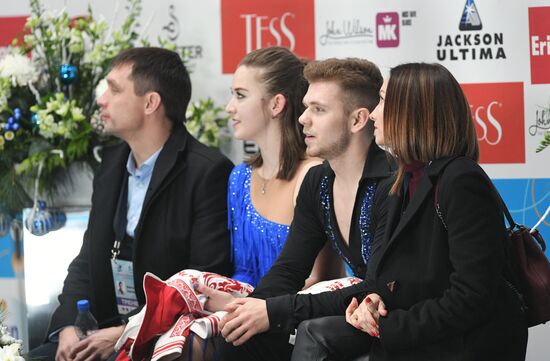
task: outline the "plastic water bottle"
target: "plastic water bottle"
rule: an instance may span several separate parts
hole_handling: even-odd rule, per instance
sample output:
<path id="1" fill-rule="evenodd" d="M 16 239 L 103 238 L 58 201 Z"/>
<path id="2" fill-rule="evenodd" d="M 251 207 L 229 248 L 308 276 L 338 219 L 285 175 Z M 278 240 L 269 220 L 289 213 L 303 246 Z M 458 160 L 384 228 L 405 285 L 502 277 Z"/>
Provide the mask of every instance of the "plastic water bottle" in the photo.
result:
<path id="1" fill-rule="evenodd" d="M 85 338 L 94 332 L 98 330 L 98 325 L 97 321 L 94 317 L 90 311 L 89 301 L 85 299 L 77 301 L 78 314 L 74 323 L 76 333 L 80 340 Z"/>

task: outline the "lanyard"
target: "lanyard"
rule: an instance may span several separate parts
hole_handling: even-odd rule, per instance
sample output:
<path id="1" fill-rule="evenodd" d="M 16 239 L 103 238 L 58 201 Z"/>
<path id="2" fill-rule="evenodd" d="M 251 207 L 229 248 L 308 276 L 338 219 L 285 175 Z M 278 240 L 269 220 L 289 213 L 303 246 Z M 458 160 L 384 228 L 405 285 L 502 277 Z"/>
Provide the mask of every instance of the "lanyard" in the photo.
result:
<path id="1" fill-rule="evenodd" d="M 113 227 L 115 234 L 115 240 L 111 251 L 112 259 L 116 261 L 116 259 L 120 252 L 121 241 L 125 238 L 127 224 L 128 182 L 128 176 L 126 176 L 123 182 L 119 197 L 115 214 L 113 221 Z"/>

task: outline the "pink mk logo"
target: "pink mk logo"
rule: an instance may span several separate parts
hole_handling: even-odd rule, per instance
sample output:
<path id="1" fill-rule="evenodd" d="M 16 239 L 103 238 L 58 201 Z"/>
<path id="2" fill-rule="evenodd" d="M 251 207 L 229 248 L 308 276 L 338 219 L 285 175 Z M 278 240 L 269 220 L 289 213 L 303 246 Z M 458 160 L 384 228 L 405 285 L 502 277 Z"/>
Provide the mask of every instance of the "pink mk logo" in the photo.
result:
<path id="1" fill-rule="evenodd" d="M 392 47 L 397 47 L 399 44 L 399 16 L 397 12 L 386 12 L 384 13 L 378 13 L 376 16 L 376 38 L 377 46 L 381 48 Z"/>

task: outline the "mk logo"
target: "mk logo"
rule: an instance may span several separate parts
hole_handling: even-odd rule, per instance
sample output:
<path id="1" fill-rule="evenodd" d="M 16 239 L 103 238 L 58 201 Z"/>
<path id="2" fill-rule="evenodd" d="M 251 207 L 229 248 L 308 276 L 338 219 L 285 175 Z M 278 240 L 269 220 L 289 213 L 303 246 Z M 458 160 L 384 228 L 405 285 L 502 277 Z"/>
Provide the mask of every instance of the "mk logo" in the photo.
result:
<path id="1" fill-rule="evenodd" d="M 377 42 L 377 46 L 381 48 L 388 47 L 397 47 L 399 44 L 399 16 L 397 12 L 389 12 L 387 13 L 378 13 L 376 17 Z"/>

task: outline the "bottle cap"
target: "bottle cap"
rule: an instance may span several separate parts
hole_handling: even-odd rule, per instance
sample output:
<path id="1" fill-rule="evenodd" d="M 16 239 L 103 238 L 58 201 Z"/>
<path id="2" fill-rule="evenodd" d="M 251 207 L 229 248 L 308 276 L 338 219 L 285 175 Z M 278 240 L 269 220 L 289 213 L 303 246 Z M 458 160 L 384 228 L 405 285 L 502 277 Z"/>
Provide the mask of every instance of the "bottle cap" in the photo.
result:
<path id="1" fill-rule="evenodd" d="M 89 306 L 89 301 L 86 299 L 81 300 L 77 301 L 77 307 L 78 311 L 89 311 L 90 307 Z"/>

